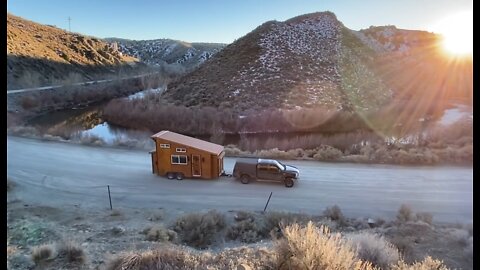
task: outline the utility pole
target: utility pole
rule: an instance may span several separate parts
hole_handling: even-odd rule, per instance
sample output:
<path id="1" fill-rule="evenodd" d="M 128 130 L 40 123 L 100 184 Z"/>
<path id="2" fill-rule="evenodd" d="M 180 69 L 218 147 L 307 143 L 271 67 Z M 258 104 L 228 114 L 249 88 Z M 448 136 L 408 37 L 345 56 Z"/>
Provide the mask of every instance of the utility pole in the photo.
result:
<path id="1" fill-rule="evenodd" d="M 71 19 L 69 15 L 68 20 L 69 28 L 69 32 L 71 32 L 71 28 L 70 25 Z"/>

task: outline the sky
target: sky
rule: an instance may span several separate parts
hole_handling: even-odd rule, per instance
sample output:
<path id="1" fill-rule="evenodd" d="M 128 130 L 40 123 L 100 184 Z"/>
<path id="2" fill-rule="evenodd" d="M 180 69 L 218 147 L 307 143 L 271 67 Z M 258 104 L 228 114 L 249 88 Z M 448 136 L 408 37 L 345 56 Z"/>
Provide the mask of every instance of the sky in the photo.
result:
<path id="1" fill-rule="evenodd" d="M 156 0 L 41 0 L 7 0 L 7 11 L 12 14 L 39 23 L 53 25 L 69 31 L 69 18 L 71 31 L 101 38 L 112 37 L 140 40 L 167 38 L 191 42 L 230 43 L 243 36 L 265 22 L 271 20 L 283 21 L 299 15 L 321 11 L 332 11 L 345 26 L 356 31 L 371 26 L 394 25 L 398 28 L 436 32 L 435 25 L 443 18 L 454 13 L 472 10 L 474 0 L 308 0 Z"/>

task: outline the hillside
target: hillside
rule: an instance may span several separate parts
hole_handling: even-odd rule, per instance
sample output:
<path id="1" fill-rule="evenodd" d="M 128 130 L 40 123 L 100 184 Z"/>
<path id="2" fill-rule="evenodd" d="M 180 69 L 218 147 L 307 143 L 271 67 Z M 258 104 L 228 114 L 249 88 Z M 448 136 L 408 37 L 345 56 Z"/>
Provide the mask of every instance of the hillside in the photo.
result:
<path id="1" fill-rule="evenodd" d="M 39 24 L 7 13 L 7 89 L 13 89 L 49 85 L 68 80 L 80 81 L 101 78 L 119 73 L 120 68 L 124 72 L 143 66 L 134 57 L 126 56 L 108 44 L 96 38 L 65 31 L 56 27 Z"/>
<path id="2" fill-rule="evenodd" d="M 170 84 L 165 94 L 166 99 L 188 106 L 201 105 L 227 107 L 231 106 L 241 110 L 253 108 L 259 109 L 273 107 L 277 108 L 316 107 L 351 110 L 356 109 L 366 109 L 379 106 L 391 98 L 392 92 L 383 84 L 374 67 L 374 51 L 365 45 L 330 12 L 322 12 L 299 16 L 283 22 L 271 21 L 265 23 L 232 44 L 226 47 L 194 72 Z"/>
<path id="3" fill-rule="evenodd" d="M 381 73 L 384 80 L 396 93 L 399 98 L 420 100 L 426 103 L 451 101 L 464 103 L 470 105 L 473 100 L 473 61 L 472 57 L 461 58 L 449 55 L 441 48 L 441 38 L 435 34 L 424 31 L 398 29 L 394 26 L 384 26 L 382 27 L 372 27 L 359 31 L 355 31 L 356 36 L 360 38 L 365 44 L 377 52 L 376 64 Z"/>
<path id="4" fill-rule="evenodd" d="M 420 102 L 423 111 L 427 111 L 432 104 L 454 99 L 469 100 L 472 95 L 472 64 L 467 60 L 458 61 L 446 56 L 439 47 L 439 37 L 430 32 L 398 29 L 394 26 L 371 27 L 360 31 L 354 31 L 347 28 L 330 12 L 319 12 L 296 17 L 283 22 L 271 21 L 265 23 L 216 54 L 197 70 L 171 83 L 163 95 L 166 99 L 179 105 L 196 106 L 232 107 L 236 110 L 279 108 L 291 109 L 298 108 L 315 108 L 338 109 L 349 111 L 365 111 L 378 108 L 395 100 L 406 100 Z"/>
<path id="5" fill-rule="evenodd" d="M 188 70 L 196 67 L 211 57 L 226 46 L 226 44 L 214 43 L 190 43 L 168 39 L 144 40 L 138 40 L 140 41 L 115 38 L 108 38 L 104 40 L 110 43 L 117 43 L 118 50 L 126 55 L 133 56 L 150 65 L 159 66 L 165 64 L 178 64 Z"/>

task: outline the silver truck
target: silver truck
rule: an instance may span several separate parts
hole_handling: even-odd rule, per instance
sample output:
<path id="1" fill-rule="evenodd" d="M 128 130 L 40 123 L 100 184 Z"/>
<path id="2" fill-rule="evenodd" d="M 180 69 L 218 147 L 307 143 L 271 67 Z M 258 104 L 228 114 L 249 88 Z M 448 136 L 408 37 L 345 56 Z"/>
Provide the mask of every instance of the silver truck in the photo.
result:
<path id="1" fill-rule="evenodd" d="M 276 160 L 268 159 L 244 159 L 236 161 L 233 172 L 233 176 L 238 179 L 244 184 L 248 184 L 251 180 L 263 181 L 276 182 L 280 182 L 284 183 L 286 187 L 293 187 L 294 183 L 298 180 L 299 176 L 299 172 L 298 168 L 290 165 L 286 165 Z"/>

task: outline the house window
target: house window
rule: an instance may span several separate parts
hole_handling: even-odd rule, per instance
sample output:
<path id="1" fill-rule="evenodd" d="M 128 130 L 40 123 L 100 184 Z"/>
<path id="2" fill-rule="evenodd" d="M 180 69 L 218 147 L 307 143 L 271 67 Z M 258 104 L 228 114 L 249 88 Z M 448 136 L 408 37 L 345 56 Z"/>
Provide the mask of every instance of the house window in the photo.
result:
<path id="1" fill-rule="evenodd" d="M 186 148 L 176 148 L 176 152 L 183 153 L 187 152 L 186 151 Z"/>
<path id="2" fill-rule="evenodd" d="M 160 144 L 160 148 L 170 148 L 170 144 Z"/>
<path id="3" fill-rule="evenodd" d="M 171 164 L 179 164 L 186 165 L 187 163 L 187 156 L 185 155 L 171 155 Z"/>

